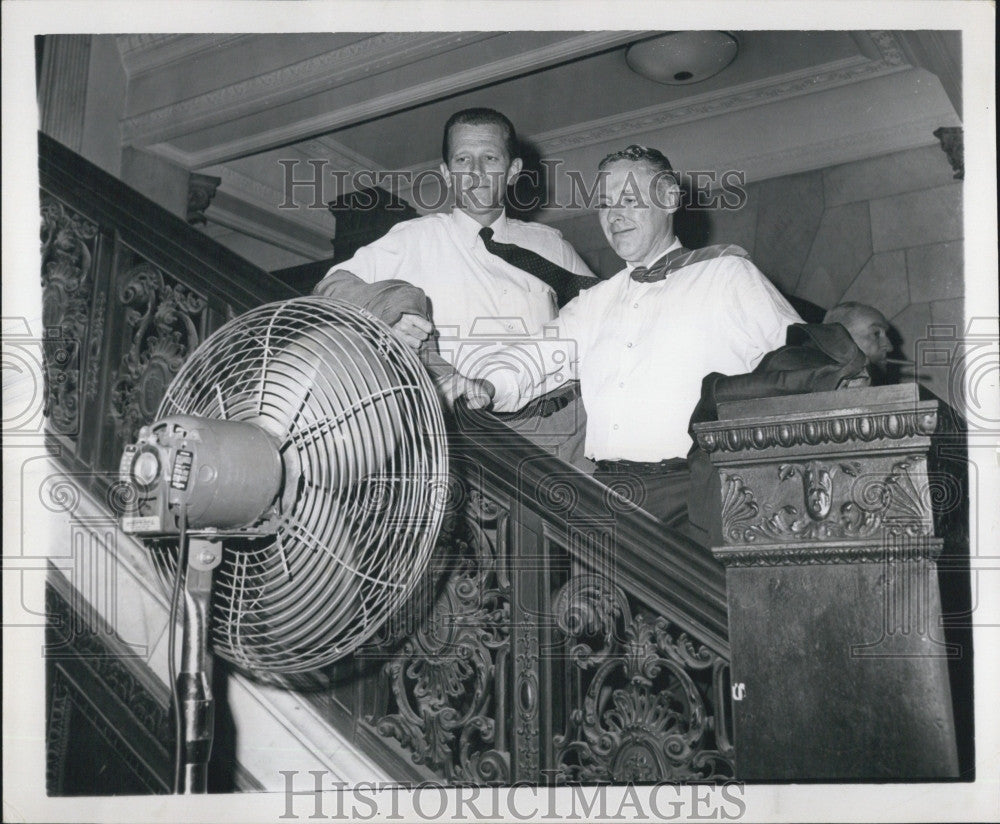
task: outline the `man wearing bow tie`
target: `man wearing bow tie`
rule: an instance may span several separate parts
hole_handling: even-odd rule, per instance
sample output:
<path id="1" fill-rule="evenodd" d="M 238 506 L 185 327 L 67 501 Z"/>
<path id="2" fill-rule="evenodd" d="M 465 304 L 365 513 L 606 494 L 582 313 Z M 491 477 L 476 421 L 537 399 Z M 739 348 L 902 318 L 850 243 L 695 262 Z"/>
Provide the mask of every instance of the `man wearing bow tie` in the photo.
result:
<path id="1" fill-rule="evenodd" d="M 657 150 L 633 145 L 607 156 L 599 166 L 600 183 L 599 220 L 607 240 L 627 264 L 621 272 L 583 292 L 564 306 L 544 337 L 522 348 L 535 354 L 528 369 L 523 358 L 497 356 L 481 363 L 478 387 L 493 392 L 493 409 L 508 412 L 572 379 L 578 379 L 587 416 L 585 455 L 598 463 L 598 477 L 624 491 L 631 489 L 636 503 L 671 524 L 684 516 L 688 480 L 685 457 L 691 445 L 688 426 L 705 375 L 714 372 L 731 375 L 750 372 L 765 354 L 785 343 L 785 329 L 801 318 L 738 246 L 715 246 L 693 251 L 684 250 L 673 231 L 673 216 L 680 202 L 680 188 L 667 158 Z"/>

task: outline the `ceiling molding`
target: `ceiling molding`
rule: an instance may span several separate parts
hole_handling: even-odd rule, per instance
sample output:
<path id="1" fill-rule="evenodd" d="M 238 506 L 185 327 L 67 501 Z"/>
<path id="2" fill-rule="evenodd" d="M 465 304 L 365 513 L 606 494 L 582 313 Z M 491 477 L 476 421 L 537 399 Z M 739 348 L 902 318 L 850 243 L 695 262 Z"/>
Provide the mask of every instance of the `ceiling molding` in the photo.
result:
<path id="1" fill-rule="evenodd" d="M 239 199 L 265 211 L 277 210 L 284 201 L 284 192 L 250 176 L 223 165 L 212 171 L 222 179 L 221 188 L 233 196 L 239 195 Z M 291 210 L 281 210 L 280 215 L 282 219 L 300 225 L 303 230 L 316 234 L 316 243 L 322 245 L 331 238 L 334 230 L 334 223 L 328 210 L 324 207 L 321 211 L 308 208 Z"/>
<path id="2" fill-rule="evenodd" d="M 554 157 L 568 150 L 630 137 L 639 134 L 818 92 L 861 81 L 908 68 L 909 64 L 853 57 L 806 69 L 771 77 L 625 114 L 609 117 L 538 135 L 532 138 L 543 157 Z"/>
<path id="3" fill-rule="evenodd" d="M 123 123 L 123 138 L 128 143 L 157 142 L 233 120 L 276 105 L 301 99 L 317 92 L 327 90 L 455 47 L 498 35 L 460 32 L 432 33 L 386 32 L 370 36 L 317 56 L 165 106 L 127 118 Z"/>
<path id="4" fill-rule="evenodd" d="M 334 168 L 347 170 L 351 172 L 365 170 L 381 170 L 382 166 L 370 158 L 338 142 L 328 135 L 324 135 L 295 145 L 295 149 L 305 158 L 311 159 L 316 158 L 327 159 Z"/>
<path id="5" fill-rule="evenodd" d="M 125 57 L 134 53 L 153 50 L 167 43 L 178 42 L 190 37 L 192 35 L 160 33 L 117 34 L 116 39 L 120 53 Z"/>
<path id="6" fill-rule="evenodd" d="M 321 113 L 313 117 L 194 152 L 172 151 L 186 167 L 194 169 L 261 152 L 283 145 L 296 142 L 411 106 L 456 94 L 504 79 L 622 44 L 640 37 L 643 32 L 623 31 L 596 31 L 575 35 L 564 40 L 430 80 L 352 105 Z M 174 133 L 189 131 L 188 124 L 171 129 L 166 125 L 180 114 L 172 111 L 189 101 L 126 120 L 123 126 L 125 143 L 143 143 L 147 141 L 160 141 L 159 145 L 149 149 L 162 153 L 163 142 Z M 139 119 L 153 116 L 164 123 L 162 130 L 146 129 L 150 124 Z M 329 88 L 329 76 L 323 79 L 323 89 Z M 231 119 L 231 115 L 220 119 Z"/>
<path id="7" fill-rule="evenodd" d="M 892 66 L 903 66 L 909 64 L 899 40 L 894 32 L 885 30 L 874 30 L 866 33 L 878 50 L 882 62 Z"/>
<path id="8" fill-rule="evenodd" d="M 115 37 L 127 76 L 131 79 L 153 71 L 161 70 L 172 64 L 193 58 L 200 53 L 225 46 L 230 46 L 256 35 L 240 34 L 123 34 Z"/>
<path id="9" fill-rule="evenodd" d="M 525 137 L 537 146 L 542 157 L 553 158 L 566 151 L 619 140 L 628 140 L 637 135 L 761 105 L 765 105 L 870 79 L 910 68 L 892 32 L 870 32 L 871 39 L 879 48 L 880 58 L 874 59 L 859 55 L 698 95 L 688 96 L 682 99 L 639 110 L 580 123 L 569 127 Z M 435 159 L 416 164 L 406 170 L 412 174 L 437 168 L 439 161 Z"/>
<path id="10" fill-rule="evenodd" d="M 329 170 L 336 169 L 352 173 L 364 170 L 380 170 L 372 160 L 341 145 L 327 135 L 288 147 L 283 153 L 287 159 L 306 161 L 317 158 L 329 161 L 323 169 L 322 186 L 322 200 L 324 204 L 351 190 L 349 186 L 341 190 L 335 189 Z M 221 190 L 264 211 L 273 211 L 286 201 L 284 190 L 225 164 L 199 170 L 203 173 L 216 175 L 222 179 Z M 302 198 L 292 198 L 300 204 L 299 208 L 281 211 L 282 219 L 290 221 L 311 232 L 318 232 L 316 243 L 324 248 L 335 232 L 335 223 L 325 205 L 322 209 L 314 209 L 301 203 Z M 303 180 L 313 173 L 308 166 L 296 172 L 296 180 Z"/>
<path id="11" fill-rule="evenodd" d="M 750 183 L 818 170 L 905 150 L 913 149 L 938 143 L 932 131 L 943 123 L 940 115 L 926 115 L 919 118 L 866 132 L 850 134 L 789 148 L 784 148 L 756 155 L 730 158 L 713 165 L 720 169 L 741 169 L 753 171 L 746 182 Z M 541 211 L 536 219 L 545 224 L 555 226 L 579 216 L 579 211 L 562 208 L 551 208 Z"/>
<path id="12" fill-rule="evenodd" d="M 763 153 L 726 160 L 717 167 L 752 170 L 751 182 L 830 167 L 899 151 L 935 144 L 933 130 L 942 125 L 952 125 L 940 112 L 887 126 L 815 142 Z"/>
<path id="13" fill-rule="evenodd" d="M 962 95 L 963 89 L 961 47 L 961 33 L 954 31 L 907 31 L 898 33 L 898 39 L 905 53 L 912 56 L 911 62 L 937 75 L 959 117 L 963 115 L 963 104 Z"/>
<path id="14" fill-rule="evenodd" d="M 332 239 L 332 232 L 326 236 L 317 235 L 315 242 L 310 242 L 281 231 L 280 226 L 271 225 L 231 211 L 214 203 L 206 212 L 208 222 L 267 243 L 311 260 L 319 260 L 332 256 L 333 252 Z"/>
<path id="15" fill-rule="evenodd" d="M 861 57 L 850 57 L 819 67 L 812 67 L 680 99 L 644 109 L 612 116 L 541 134 L 531 138 L 537 145 L 543 157 L 550 157 L 568 150 L 630 137 L 639 134 L 781 100 L 851 82 L 871 76 L 873 62 Z"/>

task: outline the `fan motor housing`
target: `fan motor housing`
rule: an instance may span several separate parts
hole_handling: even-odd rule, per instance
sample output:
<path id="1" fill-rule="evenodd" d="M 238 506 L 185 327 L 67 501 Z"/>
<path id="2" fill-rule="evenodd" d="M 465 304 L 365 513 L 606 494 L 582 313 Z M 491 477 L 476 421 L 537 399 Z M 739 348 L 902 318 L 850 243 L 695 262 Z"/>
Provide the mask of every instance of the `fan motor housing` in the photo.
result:
<path id="1" fill-rule="evenodd" d="M 281 486 L 282 466 L 277 444 L 270 434 L 254 423 L 178 415 L 164 418 L 141 430 L 137 442 L 126 447 L 120 467 L 120 476 L 136 490 L 136 501 L 122 520 L 123 531 L 139 535 L 176 534 L 179 530 L 179 510 L 186 504 L 188 527 L 192 529 L 249 529 L 259 522 L 274 502 Z"/>

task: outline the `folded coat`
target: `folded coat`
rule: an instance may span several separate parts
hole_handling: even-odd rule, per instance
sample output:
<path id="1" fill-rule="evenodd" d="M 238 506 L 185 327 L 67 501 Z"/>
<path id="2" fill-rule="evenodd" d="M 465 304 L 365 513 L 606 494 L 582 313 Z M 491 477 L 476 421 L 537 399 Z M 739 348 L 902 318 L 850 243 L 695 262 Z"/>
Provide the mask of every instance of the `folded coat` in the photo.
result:
<path id="1" fill-rule="evenodd" d="M 727 402 L 834 390 L 848 384 L 855 385 L 868 381 L 867 358 L 841 324 L 802 324 L 788 326 L 786 345 L 766 355 L 752 372 L 733 376 L 711 373 L 703 379 L 701 397 L 691 419 L 691 424 L 717 420 L 718 404 Z M 721 546 L 721 486 L 719 476 L 706 453 L 695 444 L 687 456 L 692 479 L 687 513 L 690 523 L 708 545 Z"/>

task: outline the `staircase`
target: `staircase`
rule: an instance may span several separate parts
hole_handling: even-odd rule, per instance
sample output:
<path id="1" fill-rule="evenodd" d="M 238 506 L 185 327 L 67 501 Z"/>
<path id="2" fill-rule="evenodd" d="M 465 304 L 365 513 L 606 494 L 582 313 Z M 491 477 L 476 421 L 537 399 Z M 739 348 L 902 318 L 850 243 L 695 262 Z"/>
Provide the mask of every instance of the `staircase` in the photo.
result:
<path id="1" fill-rule="evenodd" d="M 733 699 L 742 700 L 730 661 L 760 662 L 760 627 L 746 622 L 734 633 L 753 655 L 732 651 L 729 623 L 734 617 L 732 552 L 718 557 L 483 413 L 456 420 L 452 440 L 451 504 L 427 580 L 391 626 L 347 661 L 282 690 L 218 666 L 219 724 L 211 788 L 218 791 L 285 789 L 288 771 L 321 771 L 333 781 L 470 782 L 477 784 L 724 781 L 747 774 L 768 778 L 760 747 L 743 751 L 733 737 Z M 165 602 L 139 545 L 116 529 L 123 491 L 115 480 L 122 449 L 152 417 L 168 384 L 188 355 L 224 321 L 262 303 L 293 297 L 293 289 L 222 247 L 55 141 L 40 134 L 45 388 L 49 458 L 37 467 L 39 489 L 77 491 L 55 517 L 49 576 L 48 737 L 50 794 L 167 791 L 172 731 L 166 704 Z M 915 775 L 890 755 L 882 759 L 890 777 L 940 777 L 957 772 L 954 757 L 921 764 Z M 77 739 L 108 742 L 95 758 L 106 761 L 101 782 L 66 742 Z M 899 433 L 886 431 L 869 450 L 927 450 L 927 432 L 901 446 Z M 786 561 L 802 568 L 814 563 L 820 548 Z M 744 424 L 720 423 L 719 444 Z M 865 703 L 866 695 L 847 695 L 845 702 Z M 768 459 L 782 462 L 780 442 Z"/>

